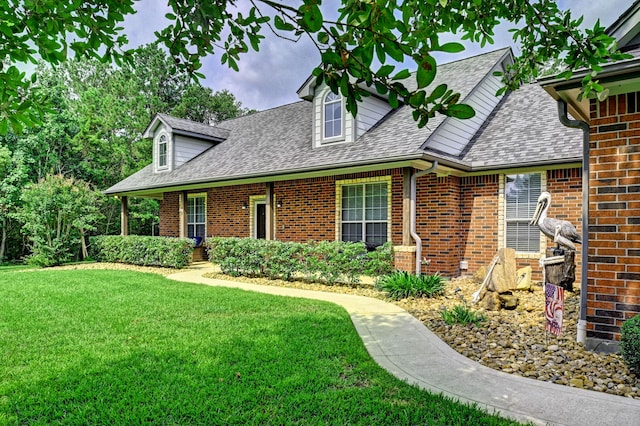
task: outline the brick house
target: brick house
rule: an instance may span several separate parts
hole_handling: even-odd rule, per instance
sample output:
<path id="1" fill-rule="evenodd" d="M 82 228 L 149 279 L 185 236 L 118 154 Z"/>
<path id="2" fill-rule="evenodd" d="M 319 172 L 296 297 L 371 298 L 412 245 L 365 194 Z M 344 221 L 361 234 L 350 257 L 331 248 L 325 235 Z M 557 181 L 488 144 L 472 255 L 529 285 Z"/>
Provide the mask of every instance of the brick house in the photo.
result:
<path id="1" fill-rule="evenodd" d="M 586 325 L 587 347 L 607 346 L 619 340 L 621 323 L 640 312 L 640 49 L 640 1 L 635 1 L 606 31 L 615 37 L 621 50 L 631 54 L 634 58 L 610 64 L 598 75 L 598 80 L 608 91 L 609 97 L 601 102 L 595 99 L 576 100 L 585 71 L 577 71 L 570 80 L 551 78 L 544 79 L 539 83 L 561 104 L 568 105 L 568 111 L 587 128 L 587 141 L 584 152 L 585 178 L 584 198 L 588 198 L 584 214 L 587 219 L 587 244 L 582 247 L 588 251 L 588 260 L 583 267 L 586 283 L 581 319 Z"/>
<path id="2" fill-rule="evenodd" d="M 475 272 L 478 267 L 489 264 L 499 247 L 515 247 L 519 266 L 530 264 L 541 279 L 538 261 L 549 242 L 529 223 L 540 191 L 548 190 L 554 198 L 549 215 L 570 220 L 580 229 L 582 174 L 582 131 L 565 127 L 558 121 L 554 100 L 535 83 L 500 97 L 494 96 L 501 83 L 493 73 L 512 61 L 511 49 L 502 49 L 440 66 L 432 87 L 444 83 L 460 92 L 462 101 L 473 106 L 477 115 L 469 121 L 437 116 L 424 129 L 418 129 L 408 106 L 391 109 L 386 100 L 374 93 L 360 103 L 357 118 L 345 113 L 344 100 L 309 78 L 298 91 L 301 101 L 209 126 L 159 114 L 150 123 L 144 136 L 153 140 L 153 159 L 151 164 L 105 191 L 122 199 L 123 232 L 127 229 L 127 197 L 152 197 L 160 200 L 160 234 L 164 236 L 228 236 L 276 239 L 284 241 L 333 240 L 364 241 L 374 246 L 389 241 L 393 243 L 397 269 L 428 271 L 420 259 L 430 259 L 429 271 L 451 276 Z"/>

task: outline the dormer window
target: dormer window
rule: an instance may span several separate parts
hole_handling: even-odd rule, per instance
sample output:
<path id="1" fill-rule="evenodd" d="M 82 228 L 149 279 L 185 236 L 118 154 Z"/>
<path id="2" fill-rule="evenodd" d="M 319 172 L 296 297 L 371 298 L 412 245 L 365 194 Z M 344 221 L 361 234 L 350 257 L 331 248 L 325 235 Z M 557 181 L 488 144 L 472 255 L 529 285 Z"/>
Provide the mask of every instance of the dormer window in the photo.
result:
<path id="1" fill-rule="evenodd" d="M 162 134 L 158 140 L 158 168 L 167 168 L 167 160 L 168 142 L 166 134 Z"/>
<path id="2" fill-rule="evenodd" d="M 323 137 L 325 140 L 330 139 L 339 139 L 343 138 L 343 108 L 341 96 L 330 91 L 324 98 L 324 133 Z"/>

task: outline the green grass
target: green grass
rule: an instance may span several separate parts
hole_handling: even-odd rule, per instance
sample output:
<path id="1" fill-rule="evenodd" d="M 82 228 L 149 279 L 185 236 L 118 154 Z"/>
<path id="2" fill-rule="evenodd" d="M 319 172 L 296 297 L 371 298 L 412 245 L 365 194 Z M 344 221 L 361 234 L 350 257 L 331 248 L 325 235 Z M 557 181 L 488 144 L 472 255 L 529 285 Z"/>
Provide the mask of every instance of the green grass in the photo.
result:
<path id="1" fill-rule="evenodd" d="M 0 424 L 264 424 L 345 425 L 434 424 L 453 425 L 513 423 L 412 387 L 388 374 L 370 358 L 344 310 L 332 304 L 301 299 L 275 297 L 236 290 L 177 283 L 156 275 L 119 271 L 44 271 L 0 273 Z"/>
<path id="2" fill-rule="evenodd" d="M 33 269 L 33 266 L 28 265 L 24 264 L 12 264 L 6 263 L 8 264 L 0 264 L 0 273 L 7 272 L 11 272 L 20 270 Z"/>

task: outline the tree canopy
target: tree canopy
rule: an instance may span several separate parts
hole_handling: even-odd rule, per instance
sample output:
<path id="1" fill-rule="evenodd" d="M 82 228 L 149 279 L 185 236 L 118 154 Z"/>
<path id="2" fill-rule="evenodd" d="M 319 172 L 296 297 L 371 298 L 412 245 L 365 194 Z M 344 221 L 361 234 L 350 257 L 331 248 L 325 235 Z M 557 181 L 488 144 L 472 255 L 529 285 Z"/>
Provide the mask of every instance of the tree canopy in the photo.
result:
<path id="1" fill-rule="evenodd" d="M 151 159 L 151 141 L 141 138 L 154 113 L 183 114 L 194 120 L 207 121 L 231 118 L 248 112 L 229 91 L 214 92 L 191 81 L 186 73 L 178 69 L 165 51 L 152 44 L 140 48 L 134 54 L 131 63 L 125 62 L 119 67 L 93 59 L 71 59 L 54 68 L 42 63 L 36 69 L 38 95 L 46 96 L 48 106 L 39 119 L 40 123 L 24 129 L 20 135 L 9 130 L 6 135 L 0 135 L 0 264 L 4 259 L 15 260 L 31 254 L 36 262 L 46 263 L 57 259 L 75 255 L 82 241 L 81 233 L 119 234 L 119 200 L 91 192 L 84 198 L 99 206 L 97 211 L 76 210 L 70 187 L 77 186 L 80 195 L 85 194 L 87 188 L 107 188 L 147 165 Z M 135 198 L 130 203 L 129 232 L 133 234 L 152 234 L 158 221 L 158 204 L 156 200 Z M 35 231 L 47 230 L 42 235 L 49 235 L 53 228 L 41 210 L 47 207 L 53 213 L 69 209 L 71 216 L 63 233 L 56 222 L 55 238 L 36 236 Z M 82 216 L 91 218 L 90 222 L 81 226 L 72 225 Z M 45 203 L 48 193 L 60 195 L 57 202 Z M 190 110 L 194 103 L 200 104 L 197 110 Z"/>
<path id="2" fill-rule="evenodd" d="M 257 51 L 267 32 L 292 40 L 309 36 L 320 53 L 321 64 L 312 71 L 318 82 L 326 82 L 335 93 L 339 92 L 345 97 L 348 111 L 357 113 L 357 100 L 369 95 L 368 87 L 385 96 L 393 107 L 403 102 L 415 109 L 414 117 L 422 127 L 437 113 L 464 118 L 474 115 L 472 108 L 461 104 L 455 89 L 443 85 L 431 90 L 426 90 L 438 71 L 433 52 L 457 52 L 464 49 L 460 43 L 440 41 L 443 34 L 454 33 L 483 45 L 493 42 L 494 29 L 502 20 L 514 23 L 513 38 L 521 52 L 514 64 L 504 75 L 505 88 L 516 88 L 521 82 L 536 78 L 539 66 L 560 57 L 567 78 L 573 70 L 584 68 L 591 70 L 583 81 L 584 95 L 603 90 L 594 77 L 605 62 L 625 58 L 617 50 L 615 40 L 606 34 L 598 21 L 591 29 L 581 30 L 582 18 L 574 19 L 569 11 L 561 11 L 553 0 L 340 0 L 336 18 L 322 12 L 322 0 L 298 0 L 294 1 L 252 0 L 241 6 L 226 0 L 170 0 L 169 26 L 155 34 L 172 56 L 177 68 L 196 78 L 201 77 L 202 58 L 215 53 L 231 68 L 237 70 L 241 55 L 251 49 Z M 39 104 L 26 94 L 33 89 L 32 82 L 14 65 L 19 62 L 36 62 L 39 58 L 54 65 L 67 60 L 70 51 L 80 57 L 91 57 L 120 64 L 133 62 L 133 52 L 124 48 L 128 42 L 121 24 L 127 16 L 135 13 L 134 0 L 72 0 L 65 2 L 54 0 L 8 0 L 0 4 L 0 62 L 5 64 L 0 71 L 0 83 L 4 88 L 0 93 L 0 133 L 5 133 L 11 126 L 16 132 L 38 120 Z M 389 60 L 409 66 L 417 71 L 413 75 L 402 65 L 392 65 Z"/>

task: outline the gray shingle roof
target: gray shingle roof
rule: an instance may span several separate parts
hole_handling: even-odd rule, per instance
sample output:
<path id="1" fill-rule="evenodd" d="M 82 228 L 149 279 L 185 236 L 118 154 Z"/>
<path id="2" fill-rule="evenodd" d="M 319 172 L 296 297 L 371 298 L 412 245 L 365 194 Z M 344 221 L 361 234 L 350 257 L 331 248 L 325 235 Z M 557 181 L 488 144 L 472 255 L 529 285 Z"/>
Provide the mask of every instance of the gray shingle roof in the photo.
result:
<path id="1" fill-rule="evenodd" d="M 520 111 L 495 113 L 493 120 L 476 139 L 471 149 L 460 157 L 448 156 L 420 148 L 435 129 L 445 121 L 445 117 L 437 116 L 430 121 L 427 127 L 419 129 L 412 117 L 412 110 L 406 106 L 390 112 L 385 118 L 355 142 L 317 148 L 312 147 L 312 104 L 306 100 L 219 123 L 228 132 L 227 139 L 170 172 L 154 173 L 152 167 L 148 166 L 108 189 L 105 193 L 117 193 L 195 183 L 211 182 L 344 167 L 423 158 L 429 156 L 467 170 L 477 161 L 499 168 L 502 162 L 524 164 L 533 158 L 527 155 L 542 154 L 541 148 L 557 139 L 568 146 L 581 145 L 580 134 L 574 140 L 566 135 L 556 116 L 552 99 L 543 92 L 539 97 L 549 98 L 551 111 L 543 111 L 550 107 L 537 99 L 532 100 L 541 108 L 533 108 L 523 105 L 530 96 L 511 95 L 502 105 L 512 102 Z M 461 94 L 461 99 L 465 98 L 510 50 L 503 49 L 440 66 L 433 86 L 444 83 Z M 162 119 L 172 126 L 188 126 L 184 121 L 163 115 Z M 558 155 L 574 156 L 575 150 L 566 147 L 558 149 Z M 501 148 L 501 140 L 510 147 L 502 157 L 494 151 Z M 545 126 L 543 130 L 533 129 L 532 122 Z M 529 149 L 525 146 L 531 143 L 541 147 Z M 534 119 L 537 114 L 544 114 L 541 120 Z M 544 134 L 544 141 L 536 136 Z M 523 132 L 527 137 L 517 136 Z"/>
<path id="2" fill-rule="evenodd" d="M 156 117 L 163 121 L 177 133 L 194 134 L 206 136 L 216 139 L 224 140 L 228 137 L 229 131 L 219 126 L 214 126 L 189 120 L 178 118 L 165 114 L 158 113 Z"/>
<path id="3" fill-rule="evenodd" d="M 538 84 L 528 84 L 514 92 L 508 93 L 474 137 L 462 156 L 462 160 L 476 170 L 489 168 L 520 167 L 530 165 L 573 162 L 582 161 L 582 130 L 565 127 L 559 121 L 556 102 Z"/>

